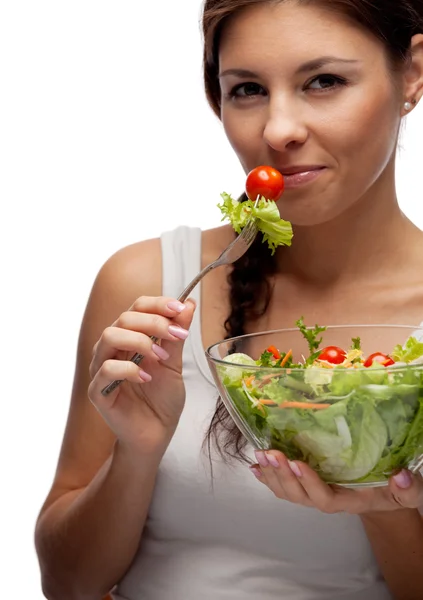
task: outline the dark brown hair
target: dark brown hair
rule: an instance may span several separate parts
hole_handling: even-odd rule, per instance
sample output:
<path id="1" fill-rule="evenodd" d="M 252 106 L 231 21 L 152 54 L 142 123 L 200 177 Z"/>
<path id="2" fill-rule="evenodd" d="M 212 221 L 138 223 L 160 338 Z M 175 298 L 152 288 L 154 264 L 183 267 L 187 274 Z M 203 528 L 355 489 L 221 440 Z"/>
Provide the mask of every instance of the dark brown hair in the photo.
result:
<path id="1" fill-rule="evenodd" d="M 384 44 L 391 68 L 395 71 L 404 64 L 409 56 L 412 36 L 423 31 L 423 0 L 297 0 L 299 4 L 316 4 L 338 12 L 364 27 Z M 246 333 L 246 325 L 253 322 L 265 312 L 270 302 L 272 293 L 271 277 L 276 271 L 276 262 L 274 258 L 270 259 L 268 249 L 257 239 L 249 250 L 234 266 L 229 276 L 231 312 L 224 324 L 228 338 Z M 208 101 L 216 115 L 220 117 L 220 89 L 218 76 L 219 70 L 218 51 L 223 28 L 230 18 L 249 7 L 257 5 L 280 3 L 284 0 L 205 0 L 203 14 L 204 62 L 204 75 L 205 89 Z M 215 413 L 206 438 L 210 452 L 211 443 L 215 442 L 217 449 L 222 457 L 228 456 L 239 459 L 246 459 L 243 450 L 246 444 L 219 397 Z"/>

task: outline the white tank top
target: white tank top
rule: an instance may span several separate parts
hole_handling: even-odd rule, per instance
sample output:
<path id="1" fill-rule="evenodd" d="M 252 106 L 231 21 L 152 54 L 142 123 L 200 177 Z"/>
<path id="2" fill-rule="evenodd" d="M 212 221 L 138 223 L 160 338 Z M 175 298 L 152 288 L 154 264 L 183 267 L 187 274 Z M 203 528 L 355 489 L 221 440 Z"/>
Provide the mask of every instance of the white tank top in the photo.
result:
<path id="1" fill-rule="evenodd" d="M 277 499 L 241 464 L 225 465 L 218 457 L 214 458 L 214 486 L 212 490 L 208 456 L 202 449 L 203 439 L 214 411 L 218 394 L 209 371 L 202 344 L 200 320 L 200 286 L 192 293 L 199 304 L 184 352 L 184 375 L 186 387 L 186 404 L 174 437 L 162 461 L 148 518 L 137 554 L 127 573 L 114 592 L 114 600 L 385 600 L 393 599 L 379 570 L 359 517 L 343 514 L 328 515 Z M 181 227 L 162 236 L 163 270 L 163 294 L 176 297 L 200 269 L 201 253 L 201 230 Z"/>

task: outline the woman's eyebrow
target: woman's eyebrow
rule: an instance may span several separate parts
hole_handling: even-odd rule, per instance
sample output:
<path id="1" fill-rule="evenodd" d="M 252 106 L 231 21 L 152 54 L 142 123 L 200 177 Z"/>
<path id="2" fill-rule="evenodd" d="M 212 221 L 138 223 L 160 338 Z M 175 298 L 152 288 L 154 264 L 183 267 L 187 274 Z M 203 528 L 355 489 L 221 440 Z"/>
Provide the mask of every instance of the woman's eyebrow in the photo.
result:
<path id="1" fill-rule="evenodd" d="M 228 69 L 223 72 L 219 74 L 219 78 L 224 78 L 222 77 L 233 75 L 231 76 L 236 76 L 241 78 L 250 77 L 254 78 L 258 78 L 258 75 L 253 72 L 248 70 L 242 69 L 232 68 L 234 69 Z"/>
<path id="2" fill-rule="evenodd" d="M 354 59 L 348 59 L 332 56 L 323 56 L 305 63 L 298 68 L 296 72 L 298 74 L 318 70 L 327 65 L 339 63 L 340 64 L 357 64 L 362 61 Z M 231 68 L 233 69 L 228 69 L 219 74 L 219 78 L 221 78 L 232 75 L 241 78 L 249 77 L 258 79 L 259 75 L 249 70 L 237 68 Z"/>
<path id="3" fill-rule="evenodd" d="M 321 69 L 323 67 L 330 64 L 340 63 L 341 64 L 357 64 L 362 61 L 354 59 L 346 59 L 338 57 L 332 56 L 325 56 L 309 61 L 300 66 L 296 73 L 303 73 Z"/>

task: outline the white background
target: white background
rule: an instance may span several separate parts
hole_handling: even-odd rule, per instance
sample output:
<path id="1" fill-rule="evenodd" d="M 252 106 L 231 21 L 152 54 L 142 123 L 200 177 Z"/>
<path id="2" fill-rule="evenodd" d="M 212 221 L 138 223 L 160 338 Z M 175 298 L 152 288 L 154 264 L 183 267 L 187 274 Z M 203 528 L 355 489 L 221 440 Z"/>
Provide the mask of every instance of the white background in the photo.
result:
<path id="1" fill-rule="evenodd" d="M 222 191 L 238 194 L 243 189 L 244 175 L 203 95 L 201 72 L 200 0 L 123 1 L 93 0 L 54 1 L 4 0 L 0 7 L 0 114 L 1 292 L 0 365 L 2 378 L 0 458 L 1 474 L 0 551 L 1 593 L 3 598 L 41 600 L 37 562 L 33 546 L 33 530 L 37 513 L 51 484 L 66 419 L 79 326 L 91 284 L 102 263 L 119 247 L 154 236 L 181 223 L 206 228 L 220 224 L 220 214 L 216 206 Z M 403 211 L 423 229 L 421 181 L 422 109 L 417 107 L 404 130 L 398 166 L 398 191 Z"/>

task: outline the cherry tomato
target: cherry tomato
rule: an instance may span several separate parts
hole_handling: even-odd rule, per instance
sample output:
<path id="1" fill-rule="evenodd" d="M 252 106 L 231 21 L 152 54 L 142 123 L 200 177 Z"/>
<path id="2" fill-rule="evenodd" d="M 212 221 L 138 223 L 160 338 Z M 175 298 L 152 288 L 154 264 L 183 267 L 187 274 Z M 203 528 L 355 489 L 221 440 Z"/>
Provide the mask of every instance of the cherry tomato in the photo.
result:
<path id="1" fill-rule="evenodd" d="M 329 346 L 324 348 L 319 356 L 319 360 L 323 360 L 332 364 L 339 364 L 343 363 L 346 357 L 346 352 L 342 349 L 338 347 L 334 346 Z"/>
<path id="2" fill-rule="evenodd" d="M 284 190 L 284 180 L 282 174 L 274 168 L 267 166 L 261 166 L 254 169 L 248 174 L 246 182 L 246 192 L 249 199 L 255 202 L 258 196 L 263 196 L 268 200 L 278 201 Z"/>
<path id="3" fill-rule="evenodd" d="M 281 355 L 278 349 L 274 346 L 270 346 L 267 348 L 267 352 L 271 353 L 276 360 L 279 360 L 281 357 Z"/>
<path id="4" fill-rule="evenodd" d="M 374 362 L 378 362 L 379 363 L 383 366 L 387 367 L 395 364 L 395 361 L 389 356 L 385 354 L 378 352 L 375 353 L 370 355 L 364 363 L 364 367 L 368 367 L 372 366 Z"/>

